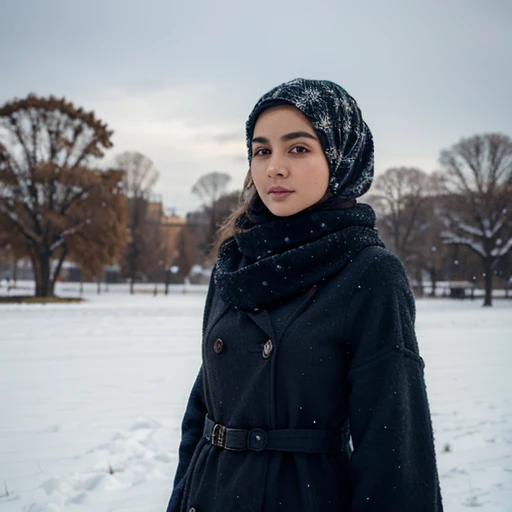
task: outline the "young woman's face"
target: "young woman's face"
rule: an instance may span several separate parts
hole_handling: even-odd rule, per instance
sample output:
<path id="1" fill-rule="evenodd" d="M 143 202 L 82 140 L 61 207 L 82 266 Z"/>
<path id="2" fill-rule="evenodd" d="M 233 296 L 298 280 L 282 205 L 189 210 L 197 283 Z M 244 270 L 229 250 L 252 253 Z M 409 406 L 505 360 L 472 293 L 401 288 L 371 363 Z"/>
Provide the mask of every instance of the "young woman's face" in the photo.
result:
<path id="1" fill-rule="evenodd" d="M 260 197 L 269 210 L 276 216 L 288 216 L 299 212 L 315 204 L 323 198 L 327 190 L 329 178 L 329 167 L 318 138 L 310 122 L 299 110 L 292 106 L 278 106 L 265 111 L 258 118 L 255 124 L 252 142 L 251 176 Z"/>

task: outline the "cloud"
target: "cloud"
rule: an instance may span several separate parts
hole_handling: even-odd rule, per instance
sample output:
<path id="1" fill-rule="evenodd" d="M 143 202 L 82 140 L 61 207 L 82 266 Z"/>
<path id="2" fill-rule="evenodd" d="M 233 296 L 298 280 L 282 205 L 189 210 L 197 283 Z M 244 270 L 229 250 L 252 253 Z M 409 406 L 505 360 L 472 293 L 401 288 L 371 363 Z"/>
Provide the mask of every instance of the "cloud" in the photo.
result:
<path id="1" fill-rule="evenodd" d="M 223 143 L 240 142 L 240 140 L 244 140 L 244 135 L 240 130 L 235 132 L 230 132 L 220 133 L 210 136 L 213 142 Z"/>
<path id="2" fill-rule="evenodd" d="M 112 89 L 96 92 L 94 98 L 78 98 L 77 102 L 88 110 L 93 109 L 99 118 L 114 130 L 113 141 L 115 146 L 107 155 L 107 162 L 112 161 L 116 154 L 126 151 L 139 151 L 152 159 L 161 174 L 153 192 L 162 195 L 166 206 L 175 206 L 181 214 L 199 206 L 199 201 L 191 193 L 192 186 L 201 175 L 214 170 L 227 172 L 233 177 L 231 188 L 241 188 L 247 167 L 244 127 L 245 115 L 233 113 L 219 107 L 219 87 L 211 84 L 203 84 L 191 87 L 177 86 L 161 87 L 155 90 L 140 90 L 129 88 L 116 90 Z"/>
<path id="3" fill-rule="evenodd" d="M 237 123 L 213 114 L 209 106 L 210 100 L 216 95 L 215 87 L 201 85 L 193 87 L 172 87 L 155 91 L 110 91 L 105 93 L 101 99 L 90 101 L 99 117 L 114 129 L 115 151 L 136 150 L 146 153 L 151 159 L 168 158 L 198 163 L 212 158 L 223 157 L 231 160 L 245 154 L 244 122 Z"/>

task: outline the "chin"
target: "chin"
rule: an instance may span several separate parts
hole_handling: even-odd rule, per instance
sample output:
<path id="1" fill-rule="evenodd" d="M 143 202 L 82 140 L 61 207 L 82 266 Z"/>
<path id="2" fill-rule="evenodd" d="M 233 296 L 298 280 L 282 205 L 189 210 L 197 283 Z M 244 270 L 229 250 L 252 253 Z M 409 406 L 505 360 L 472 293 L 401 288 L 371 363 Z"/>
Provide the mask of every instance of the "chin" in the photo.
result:
<path id="1" fill-rule="evenodd" d="M 296 213 L 298 213 L 299 212 L 294 210 L 292 211 L 285 211 L 287 212 L 279 211 L 274 211 L 270 210 L 274 215 L 280 217 L 284 217 L 292 215 Z"/>
<path id="2" fill-rule="evenodd" d="M 267 207 L 273 215 L 280 217 L 290 216 L 298 213 L 308 207 L 300 207 L 282 204 L 278 205 L 274 204 L 266 204 Z"/>

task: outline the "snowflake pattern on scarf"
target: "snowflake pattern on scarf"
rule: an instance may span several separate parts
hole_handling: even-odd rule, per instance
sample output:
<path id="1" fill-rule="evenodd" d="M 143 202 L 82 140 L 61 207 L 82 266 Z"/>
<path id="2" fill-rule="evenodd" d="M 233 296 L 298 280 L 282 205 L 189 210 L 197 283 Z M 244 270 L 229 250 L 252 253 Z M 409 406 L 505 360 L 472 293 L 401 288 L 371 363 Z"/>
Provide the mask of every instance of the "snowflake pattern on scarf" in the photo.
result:
<path id="1" fill-rule="evenodd" d="M 373 179 L 374 169 L 374 153 L 373 138 L 370 130 L 364 121 L 360 110 L 355 100 L 339 85 L 329 81 L 297 78 L 276 87 L 261 97 L 255 106 L 246 123 L 246 137 L 249 165 L 252 159 L 252 148 L 251 143 L 255 124 L 259 115 L 274 104 L 290 104 L 302 112 L 308 119 L 317 133 L 328 162 L 330 173 L 329 186 L 332 194 L 347 199 L 352 199 L 360 196 L 368 190 Z"/>

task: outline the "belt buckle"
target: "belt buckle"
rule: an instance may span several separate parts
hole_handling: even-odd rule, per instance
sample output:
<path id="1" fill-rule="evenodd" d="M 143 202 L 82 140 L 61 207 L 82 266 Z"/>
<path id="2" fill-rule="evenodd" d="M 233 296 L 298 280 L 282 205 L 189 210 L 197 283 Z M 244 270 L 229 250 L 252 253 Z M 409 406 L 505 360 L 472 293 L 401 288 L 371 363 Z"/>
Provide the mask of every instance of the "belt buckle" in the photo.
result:
<path id="1" fill-rule="evenodd" d="M 225 447 L 226 427 L 220 424 L 215 424 L 212 430 L 211 439 L 212 445 L 217 446 L 222 448 L 226 448 Z"/>

